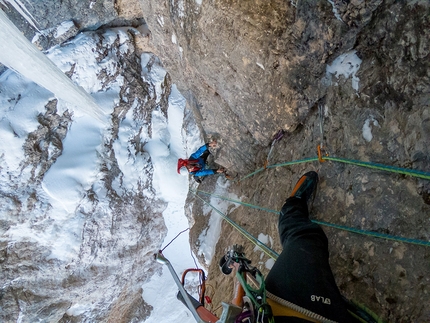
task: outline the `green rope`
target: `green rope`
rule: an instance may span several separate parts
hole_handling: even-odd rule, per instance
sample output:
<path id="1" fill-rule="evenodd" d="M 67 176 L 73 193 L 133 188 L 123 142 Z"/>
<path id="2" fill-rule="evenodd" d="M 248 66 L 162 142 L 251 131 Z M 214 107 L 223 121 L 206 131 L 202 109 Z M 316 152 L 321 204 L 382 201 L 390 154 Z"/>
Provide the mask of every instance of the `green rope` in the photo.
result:
<path id="1" fill-rule="evenodd" d="M 353 228 L 350 227 L 317 220 L 310 220 L 313 222 L 322 225 L 330 227 L 363 235 L 390 240 L 412 244 L 424 246 L 430 246 L 430 241 L 408 238 L 397 236 L 365 230 Z M 198 190 L 194 193 L 200 193 L 208 196 L 212 196 L 221 199 L 252 208 L 264 211 L 271 213 L 279 214 L 279 211 L 266 208 L 254 205 L 240 201 L 202 191 Z"/>
<path id="2" fill-rule="evenodd" d="M 252 208 L 262 210 L 268 212 L 272 212 L 278 214 L 279 214 L 279 211 L 277 211 L 262 207 L 251 204 L 236 200 L 225 197 L 215 194 L 199 190 L 196 190 L 190 189 L 191 192 L 196 193 L 198 192 L 203 194 L 203 195 L 216 197 L 217 198 L 242 205 Z"/>
<path id="3" fill-rule="evenodd" d="M 249 240 L 257 246 L 262 249 L 262 251 L 268 255 L 270 257 L 275 260 L 278 258 L 279 254 L 262 242 L 256 238 L 252 236 L 249 232 L 244 229 L 223 213 L 215 207 L 209 203 L 205 201 L 205 200 L 195 193 L 195 197 L 196 196 L 206 204 L 216 211 L 225 221 L 231 225 L 240 232 L 243 236 Z"/>
<path id="4" fill-rule="evenodd" d="M 366 162 L 362 161 L 345 159 L 345 158 L 332 157 L 326 156 L 328 157 L 323 157 L 323 160 L 330 161 L 334 161 L 368 168 L 373 169 L 381 170 L 389 172 L 430 180 L 430 173 L 422 171 L 386 165 L 370 162 Z M 294 165 L 311 162 L 319 161 L 318 156 L 309 158 L 276 164 L 271 165 L 267 166 L 267 169 L 280 167 Z M 265 170 L 265 168 L 260 168 L 255 171 L 247 175 L 240 179 L 240 182 L 248 178 Z"/>
<path id="5" fill-rule="evenodd" d="M 195 195 L 221 215 L 224 220 L 225 220 L 252 242 L 259 247 L 269 256 L 274 259 L 278 258 L 278 254 L 241 227 L 209 203 L 203 200 L 196 192 L 211 196 L 252 208 L 278 214 L 278 211 L 254 205 L 240 201 L 201 191 L 191 190 Z M 430 173 L 422 171 L 380 164 L 371 162 L 367 162 L 342 158 L 325 156 L 322 160 L 339 162 L 374 169 L 410 176 L 430 180 Z M 310 220 L 313 222 L 322 225 L 368 236 L 380 238 L 424 246 L 430 246 L 430 241 L 407 238 L 349 227 L 330 223 L 324 221 Z M 270 165 L 265 168 L 260 168 L 240 179 L 239 181 L 242 181 L 267 169 L 294 165 L 311 162 L 319 161 L 319 157 L 312 157 L 299 160 Z"/>
<path id="6" fill-rule="evenodd" d="M 323 157 L 324 160 L 327 160 L 340 162 L 359 166 L 368 168 L 381 170 L 394 173 L 401 174 L 414 177 L 430 180 L 430 173 L 422 171 L 404 168 L 379 164 L 371 162 L 367 162 L 355 160 L 351 160 L 342 158 L 334 157 Z"/>
<path id="7" fill-rule="evenodd" d="M 312 222 L 322 225 L 334 228 L 351 232 L 368 236 L 379 238 L 412 244 L 430 247 L 430 241 L 408 238 L 397 236 L 381 233 L 359 229 L 349 227 L 341 225 L 333 224 L 328 222 L 322 221 L 312 220 Z"/>

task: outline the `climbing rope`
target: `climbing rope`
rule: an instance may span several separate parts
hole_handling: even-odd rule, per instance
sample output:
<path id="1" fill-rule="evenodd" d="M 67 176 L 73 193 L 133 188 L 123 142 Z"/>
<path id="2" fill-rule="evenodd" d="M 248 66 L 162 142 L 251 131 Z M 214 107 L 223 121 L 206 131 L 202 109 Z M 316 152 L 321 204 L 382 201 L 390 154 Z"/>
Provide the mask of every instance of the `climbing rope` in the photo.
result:
<path id="1" fill-rule="evenodd" d="M 318 220 L 310 220 L 313 222 L 321 225 L 359 234 L 379 238 L 412 244 L 424 246 L 430 246 L 430 241 L 408 238 L 386 234 L 377 232 L 359 229 Z M 207 196 L 211 196 L 217 198 L 245 206 L 259 210 L 265 211 L 270 213 L 279 214 L 279 211 L 247 203 L 218 195 L 198 190 L 192 190 L 195 194 L 200 193 Z M 211 204 L 205 202 L 210 206 L 214 208 Z"/>
<path id="2" fill-rule="evenodd" d="M 190 229 L 188 228 L 187 228 L 183 230 L 176 235 L 164 248 L 160 249 L 160 252 L 162 252 L 182 234 Z"/>
<path id="3" fill-rule="evenodd" d="M 267 169 L 294 165 L 311 162 L 321 161 L 332 161 L 339 162 L 362 167 L 390 172 L 423 179 L 430 180 L 430 172 L 426 172 L 422 171 L 386 165 L 377 163 L 360 161 L 356 160 L 352 160 L 344 158 L 325 156 L 319 157 L 314 157 L 271 165 L 268 165 L 266 168 L 262 167 L 240 179 L 242 181 L 255 175 Z"/>
<path id="4" fill-rule="evenodd" d="M 275 260 L 278 258 L 279 254 L 262 242 L 256 238 L 251 235 L 251 234 L 236 223 L 226 215 L 201 197 L 194 191 L 195 196 L 202 200 L 205 204 L 209 206 L 213 209 L 228 223 L 237 230 L 246 238 L 252 242 L 254 244 L 263 250 L 264 253 L 270 257 Z"/>
<path id="5" fill-rule="evenodd" d="M 324 156 L 321 151 L 322 147 L 318 144 L 318 156 L 309 158 L 265 166 L 256 170 L 240 179 L 239 182 L 251 177 L 267 169 L 288 166 L 317 161 L 321 162 L 330 161 L 339 162 L 393 173 L 430 180 L 430 173 L 422 171 L 380 164 L 371 162 L 367 162 L 336 157 Z M 278 254 L 241 227 L 212 205 L 201 198 L 197 193 L 207 195 L 252 208 L 278 214 L 278 211 L 228 198 L 198 190 L 191 190 L 198 198 L 211 207 L 243 235 L 253 243 L 259 247 L 269 256 L 274 259 L 278 258 Z M 401 242 L 424 246 L 430 246 L 430 241 L 408 238 L 365 230 L 353 228 L 346 226 L 334 224 L 325 221 L 311 220 L 313 222 L 322 225 L 338 229 L 368 236 Z"/>

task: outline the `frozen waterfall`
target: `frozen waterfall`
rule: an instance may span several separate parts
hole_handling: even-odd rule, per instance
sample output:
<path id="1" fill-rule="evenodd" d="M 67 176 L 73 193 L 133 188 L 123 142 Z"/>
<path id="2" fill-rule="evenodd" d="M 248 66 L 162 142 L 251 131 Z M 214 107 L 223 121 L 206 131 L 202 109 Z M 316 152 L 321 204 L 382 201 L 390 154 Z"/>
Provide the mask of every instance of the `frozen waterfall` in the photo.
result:
<path id="1" fill-rule="evenodd" d="M 102 121 L 103 112 L 91 96 L 81 87 L 75 84 L 50 60 L 29 41 L 23 35 L 20 31 L 8 18 L 4 12 L 0 9 L 0 42 L 2 46 L 0 53 L 0 62 L 55 94 L 55 96 L 68 102 L 79 108 L 80 111 L 88 114 Z"/>

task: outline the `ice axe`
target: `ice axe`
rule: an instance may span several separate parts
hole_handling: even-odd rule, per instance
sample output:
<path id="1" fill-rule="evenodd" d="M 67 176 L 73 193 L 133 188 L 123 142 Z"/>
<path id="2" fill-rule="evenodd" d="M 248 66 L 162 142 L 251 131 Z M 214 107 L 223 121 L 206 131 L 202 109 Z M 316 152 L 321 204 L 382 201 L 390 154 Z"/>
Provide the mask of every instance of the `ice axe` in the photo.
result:
<path id="1" fill-rule="evenodd" d="M 266 169 L 269 162 L 270 157 L 274 147 L 275 143 L 281 140 L 283 137 L 285 133 L 284 130 L 281 129 L 273 136 L 272 141 L 271 147 L 270 149 L 266 160 L 264 164 L 264 169 Z"/>

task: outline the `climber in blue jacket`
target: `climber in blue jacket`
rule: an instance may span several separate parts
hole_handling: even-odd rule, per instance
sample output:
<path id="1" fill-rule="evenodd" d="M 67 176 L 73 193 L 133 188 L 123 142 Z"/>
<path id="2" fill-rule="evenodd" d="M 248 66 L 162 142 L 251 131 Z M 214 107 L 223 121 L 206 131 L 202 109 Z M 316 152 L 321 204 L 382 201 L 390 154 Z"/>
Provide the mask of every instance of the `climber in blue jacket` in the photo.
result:
<path id="1" fill-rule="evenodd" d="M 178 159 L 177 170 L 179 174 L 187 172 L 194 176 L 196 181 L 200 182 L 199 177 L 211 175 L 219 173 L 225 173 L 225 170 L 222 168 L 214 169 L 210 169 L 206 168 L 207 164 L 206 163 L 207 159 L 210 154 L 209 147 L 214 148 L 217 146 L 217 142 L 215 140 L 200 147 L 197 151 L 190 155 L 190 159 Z"/>

